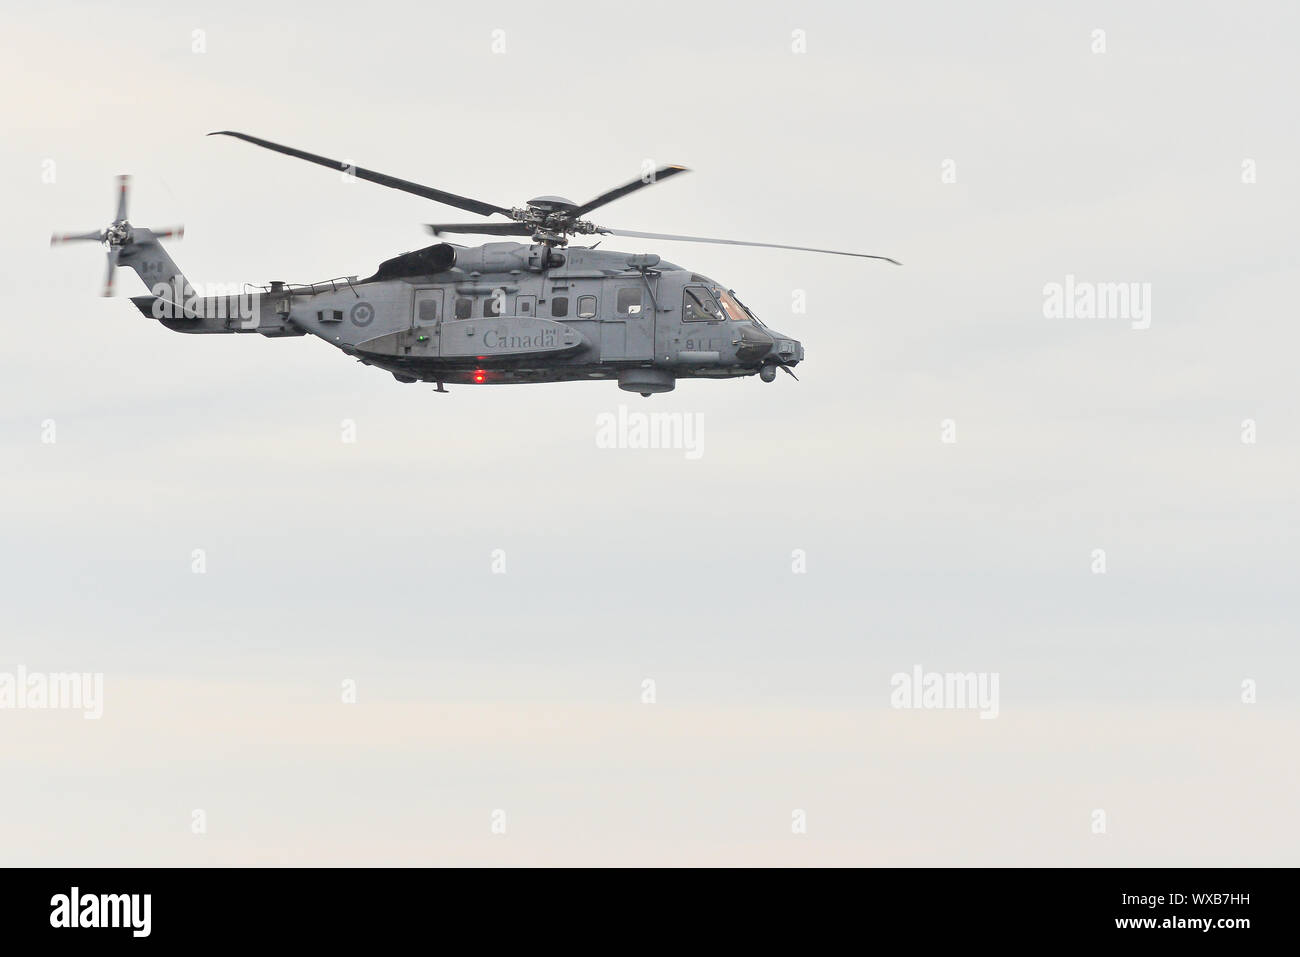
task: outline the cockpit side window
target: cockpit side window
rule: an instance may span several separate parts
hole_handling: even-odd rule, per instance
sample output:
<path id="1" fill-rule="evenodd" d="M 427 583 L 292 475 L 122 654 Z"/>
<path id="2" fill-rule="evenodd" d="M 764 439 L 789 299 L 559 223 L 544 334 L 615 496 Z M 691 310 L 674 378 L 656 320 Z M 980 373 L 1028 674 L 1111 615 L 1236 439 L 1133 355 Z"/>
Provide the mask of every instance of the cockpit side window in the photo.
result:
<path id="1" fill-rule="evenodd" d="M 701 286 L 687 286 L 684 291 L 683 318 L 687 321 L 717 321 L 723 318 L 721 310 L 707 289 Z"/>

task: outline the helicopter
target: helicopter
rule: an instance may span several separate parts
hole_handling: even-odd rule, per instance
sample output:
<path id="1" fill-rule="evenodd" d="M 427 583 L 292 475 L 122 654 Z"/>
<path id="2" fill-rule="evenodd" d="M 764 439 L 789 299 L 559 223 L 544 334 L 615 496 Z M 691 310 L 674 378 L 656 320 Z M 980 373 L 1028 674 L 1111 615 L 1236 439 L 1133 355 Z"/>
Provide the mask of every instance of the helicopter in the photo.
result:
<path id="1" fill-rule="evenodd" d="M 461 234 L 529 239 L 466 246 L 443 241 L 387 259 L 367 278 L 351 276 L 304 284 L 274 281 L 258 286 L 247 284 L 227 295 L 200 295 L 161 245 L 162 238 L 182 238 L 184 227 L 153 229 L 132 225 L 127 218 L 129 176 L 120 176 L 116 218 L 102 231 L 51 236 L 51 244 L 93 240 L 107 247 L 108 269 L 103 295 L 112 295 L 116 267 L 133 268 L 151 294 L 130 298 L 140 312 L 174 331 L 191 334 L 256 333 L 270 338 L 312 335 L 365 364 L 390 372 L 400 383 L 429 382 L 445 393 L 445 384 L 514 384 L 615 379 L 620 389 L 645 396 L 672 391 L 678 379 L 721 379 L 755 375 L 771 383 L 780 371 L 790 374 L 805 357 L 802 343 L 770 328 L 726 285 L 649 253 L 626 253 L 569 243 L 572 236 L 606 236 L 798 250 L 899 263 L 890 257 L 798 246 L 633 231 L 600 226 L 585 217 L 610 202 L 689 170 L 676 164 L 646 170 L 642 176 L 580 204 L 549 194 L 515 207 L 498 206 L 230 130 L 207 134 L 229 137 L 482 216 L 505 220 L 427 225 L 434 237 Z"/>

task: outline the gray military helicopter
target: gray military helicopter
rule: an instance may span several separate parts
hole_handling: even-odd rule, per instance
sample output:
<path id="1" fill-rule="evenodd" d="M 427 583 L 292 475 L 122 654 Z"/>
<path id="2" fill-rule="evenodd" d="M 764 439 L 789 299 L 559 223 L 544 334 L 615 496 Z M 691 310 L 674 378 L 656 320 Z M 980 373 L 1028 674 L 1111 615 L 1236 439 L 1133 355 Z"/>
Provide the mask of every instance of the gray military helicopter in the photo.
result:
<path id="1" fill-rule="evenodd" d="M 781 369 L 788 373 L 805 357 L 802 344 L 769 328 L 725 285 L 649 253 L 635 254 L 569 245 L 569 236 L 612 236 L 797 250 L 897 262 L 887 257 L 805 247 L 621 230 L 597 225 L 583 217 L 618 198 L 687 170 L 666 165 L 580 205 L 557 196 L 541 196 L 513 209 L 494 205 L 232 131 L 209 134 L 229 136 L 350 175 L 485 216 L 504 216 L 507 221 L 428 225 L 430 233 L 530 237 L 530 243 L 493 242 L 471 247 L 442 242 L 385 260 L 369 278 L 344 277 L 305 285 L 276 281 L 220 296 L 200 296 L 160 244 L 160 239 L 183 235 L 183 227 L 152 231 L 127 221 L 127 178 L 121 176 L 116 220 L 99 232 L 53 236 L 51 242 L 98 241 L 108 248 L 108 273 L 104 294 L 111 296 L 115 266 L 134 268 L 152 294 L 131 298 L 139 310 L 171 330 L 187 333 L 255 333 L 269 337 L 314 335 L 363 363 L 389 371 L 400 383 L 431 382 L 443 393 L 445 384 L 500 384 L 615 379 L 621 389 L 646 395 L 671 391 L 681 378 L 730 378 L 755 375 L 770 383 Z"/>

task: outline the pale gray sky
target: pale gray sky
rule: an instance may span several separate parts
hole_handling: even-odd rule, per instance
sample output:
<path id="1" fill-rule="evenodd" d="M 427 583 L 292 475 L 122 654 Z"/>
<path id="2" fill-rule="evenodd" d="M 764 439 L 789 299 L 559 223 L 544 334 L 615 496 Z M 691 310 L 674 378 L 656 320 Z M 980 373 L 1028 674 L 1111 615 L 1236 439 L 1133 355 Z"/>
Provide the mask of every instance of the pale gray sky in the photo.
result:
<path id="1" fill-rule="evenodd" d="M 0 48 L 5 346 L 0 350 L 4 563 L 0 669 L 104 671 L 104 716 L 0 709 L 0 841 L 4 864 L 427 863 L 1293 864 L 1300 862 L 1296 594 L 1300 411 L 1295 382 L 1299 131 L 1291 120 L 1300 11 L 1290 5 L 1030 4 L 750 3 L 743 13 L 666 0 L 649 8 L 600 3 L 459 5 L 226 3 L 56 4 L 9 14 Z M 420 224 L 466 214 L 205 133 L 237 129 L 506 206 L 546 192 L 584 199 L 638 174 L 645 158 L 694 170 L 606 208 L 611 227 L 856 249 L 899 257 L 905 268 L 794 253 L 620 240 L 605 245 L 654 251 L 728 283 L 771 325 L 804 341 L 801 381 L 688 382 L 648 402 L 603 383 L 457 390 L 443 397 L 354 363 L 315 340 L 175 336 L 99 292 L 104 254 L 90 245 L 48 250 L 51 231 L 100 229 L 112 217 L 114 175 L 133 173 L 132 221 L 188 228 L 169 250 L 194 281 L 224 283 L 368 274 L 382 258 L 429 243 Z M 1000 715 L 891 709 L 890 676 L 915 667 L 1000 674 Z M 620 406 L 703 415 L 705 454 L 597 448 L 594 417 Z M 1044 318 L 1044 284 L 1079 280 L 1151 284 L 1151 321 Z M 792 810 L 807 811 L 808 834 L 791 834 Z M 340 703 L 342 680 L 357 681 L 358 703 Z M 507 812 L 507 834 L 490 834 L 492 810 Z M 207 574 L 191 574 L 193 549 L 207 551 Z M 191 834 L 192 810 L 207 812 L 207 834 Z M 342 419 L 357 422 L 356 444 L 340 442 Z M 491 574 L 492 550 L 506 551 L 507 574 Z M 1258 682 L 1258 704 L 1241 703 L 1245 679 Z M 144 291 L 122 270 L 119 295 Z"/>

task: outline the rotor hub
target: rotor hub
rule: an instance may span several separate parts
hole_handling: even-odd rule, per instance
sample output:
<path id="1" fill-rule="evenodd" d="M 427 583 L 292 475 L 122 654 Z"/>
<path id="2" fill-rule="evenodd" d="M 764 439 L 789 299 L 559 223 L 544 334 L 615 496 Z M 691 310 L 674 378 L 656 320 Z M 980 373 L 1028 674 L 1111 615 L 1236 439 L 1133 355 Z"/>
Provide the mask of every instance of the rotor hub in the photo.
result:
<path id="1" fill-rule="evenodd" d="M 577 208 L 578 204 L 565 198 L 557 196 L 541 196 L 527 201 L 526 207 L 546 213 L 566 212 Z"/>
<path id="2" fill-rule="evenodd" d="M 124 245 L 130 240 L 131 230 L 128 222 L 123 220 L 112 223 L 108 226 L 105 231 L 104 241 L 111 247 L 119 247 Z"/>
<path id="3" fill-rule="evenodd" d="M 524 206 L 512 208 L 509 212 L 510 219 L 532 228 L 532 241 L 550 246 L 563 246 L 568 244 L 568 236 L 576 234 L 589 235 L 600 231 L 599 227 L 589 221 L 572 218 L 572 210 L 579 208 L 576 204 L 562 197 L 542 196 L 528 201 Z"/>

